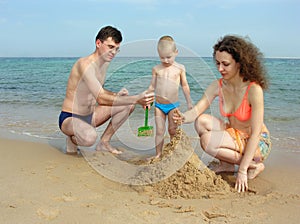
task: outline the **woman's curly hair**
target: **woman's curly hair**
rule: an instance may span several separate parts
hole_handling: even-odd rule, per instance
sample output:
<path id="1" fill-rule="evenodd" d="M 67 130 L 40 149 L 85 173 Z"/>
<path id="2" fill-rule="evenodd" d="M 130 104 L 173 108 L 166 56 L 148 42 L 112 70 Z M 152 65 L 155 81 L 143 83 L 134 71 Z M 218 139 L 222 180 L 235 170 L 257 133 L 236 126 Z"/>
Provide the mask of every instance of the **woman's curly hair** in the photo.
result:
<path id="1" fill-rule="evenodd" d="M 217 51 L 223 52 L 224 51 L 230 54 L 236 62 L 240 64 L 240 74 L 243 78 L 243 81 L 248 81 L 255 82 L 260 85 L 264 89 L 268 89 L 268 83 L 266 71 L 263 62 L 263 55 L 257 47 L 252 43 L 250 41 L 238 36 L 231 35 L 227 35 L 222 38 L 214 45 L 213 50 L 214 48 L 213 56 L 214 60 Z"/>

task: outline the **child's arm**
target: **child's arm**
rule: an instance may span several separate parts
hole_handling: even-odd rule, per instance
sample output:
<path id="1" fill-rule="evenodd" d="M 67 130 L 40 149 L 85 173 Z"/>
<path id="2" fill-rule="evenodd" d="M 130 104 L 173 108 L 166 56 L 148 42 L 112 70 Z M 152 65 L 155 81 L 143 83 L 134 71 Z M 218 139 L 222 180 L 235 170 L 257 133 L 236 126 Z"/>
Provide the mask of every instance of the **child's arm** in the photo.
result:
<path id="1" fill-rule="evenodd" d="M 193 107 L 191 98 L 190 94 L 190 90 L 188 82 L 186 76 L 186 72 L 184 67 L 183 65 L 182 73 L 181 71 L 180 78 L 181 84 L 184 95 L 187 102 L 187 104 L 188 110 L 193 108 L 191 107 Z"/>

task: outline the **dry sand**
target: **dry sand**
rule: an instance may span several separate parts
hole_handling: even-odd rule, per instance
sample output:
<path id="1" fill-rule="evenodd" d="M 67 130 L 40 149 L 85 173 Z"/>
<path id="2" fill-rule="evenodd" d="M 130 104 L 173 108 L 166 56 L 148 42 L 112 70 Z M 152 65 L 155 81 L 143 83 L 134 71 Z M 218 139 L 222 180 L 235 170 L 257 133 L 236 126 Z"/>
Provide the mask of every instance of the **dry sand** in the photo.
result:
<path id="1" fill-rule="evenodd" d="M 5 224 L 16 223 L 28 224 L 37 223 L 99 223 L 103 224 L 118 223 L 140 224 L 145 223 L 183 223 L 187 224 L 208 223 L 298 223 L 300 218 L 299 208 L 300 202 L 300 175 L 297 170 L 300 160 L 297 153 L 286 153 L 275 148 L 266 162 L 266 170 L 255 179 L 249 182 L 250 192 L 237 194 L 232 187 L 235 181 L 233 174 L 216 175 L 202 164 L 194 153 L 179 171 L 161 181 L 155 181 L 147 185 L 134 185 L 118 183 L 100 175 L 82 155 L 74 156 L 67 156 L 51 145 L 13 140 L 0 139 L 1 160 L 0 179 L 0 222 Z M 151 167 L 150 172 L 154 171 L 155 161 L 145 167 Z M 101 156 L 112 157 L 111 155 L 101 154 Z M 103 167 L 108 164 L 97 164 Z M 131 161 L 132 165 L 138 161 Z M 174 148 L 171 144 L 166 146 Z"/>

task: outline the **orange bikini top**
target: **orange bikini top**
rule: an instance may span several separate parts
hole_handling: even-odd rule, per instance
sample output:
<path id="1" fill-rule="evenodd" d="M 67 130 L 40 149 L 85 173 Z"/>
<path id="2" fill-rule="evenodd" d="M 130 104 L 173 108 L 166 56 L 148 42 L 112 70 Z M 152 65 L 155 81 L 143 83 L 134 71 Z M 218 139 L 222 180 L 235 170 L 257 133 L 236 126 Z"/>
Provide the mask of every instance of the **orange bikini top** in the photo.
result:
<path id="1" fill-rule="evenodd" d="M 238 120 L 243 121 L 249 120 L 251 117 L 251 112 L 252 110 L 250 104 L 249 106 L 248 97 L 248 93 L 251 86 L 251 85 L 255 83 L 256 82 L 251 82 L 248 86 L 241 103 L 238 109 L 233 113 L 225 113 L 224 109 L 223 111 L 224 99 L 222 93 L 222 80 L 224 79 L 219 79 L 219 106 L 221 115 L 225 117 L 235 116 Z"/>

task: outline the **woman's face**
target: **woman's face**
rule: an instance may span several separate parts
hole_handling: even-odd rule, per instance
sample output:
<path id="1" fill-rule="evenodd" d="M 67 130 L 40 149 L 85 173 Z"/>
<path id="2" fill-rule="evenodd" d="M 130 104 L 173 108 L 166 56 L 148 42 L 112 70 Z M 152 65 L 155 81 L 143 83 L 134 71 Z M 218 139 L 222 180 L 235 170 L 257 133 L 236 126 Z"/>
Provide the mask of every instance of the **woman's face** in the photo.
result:
<path id="1" fill-rule="evenodd" d="M 220 73 L 225 80 L 228 80 L 236 76 L 237 74 L 239 77 L 239 70 L 240 66 L 238 62 L 237 64 L 236 62 L 231 55 L 225 51 L 219 52 L 221 51 L 216 51 L 215 58 L 217 68 Z"/>

